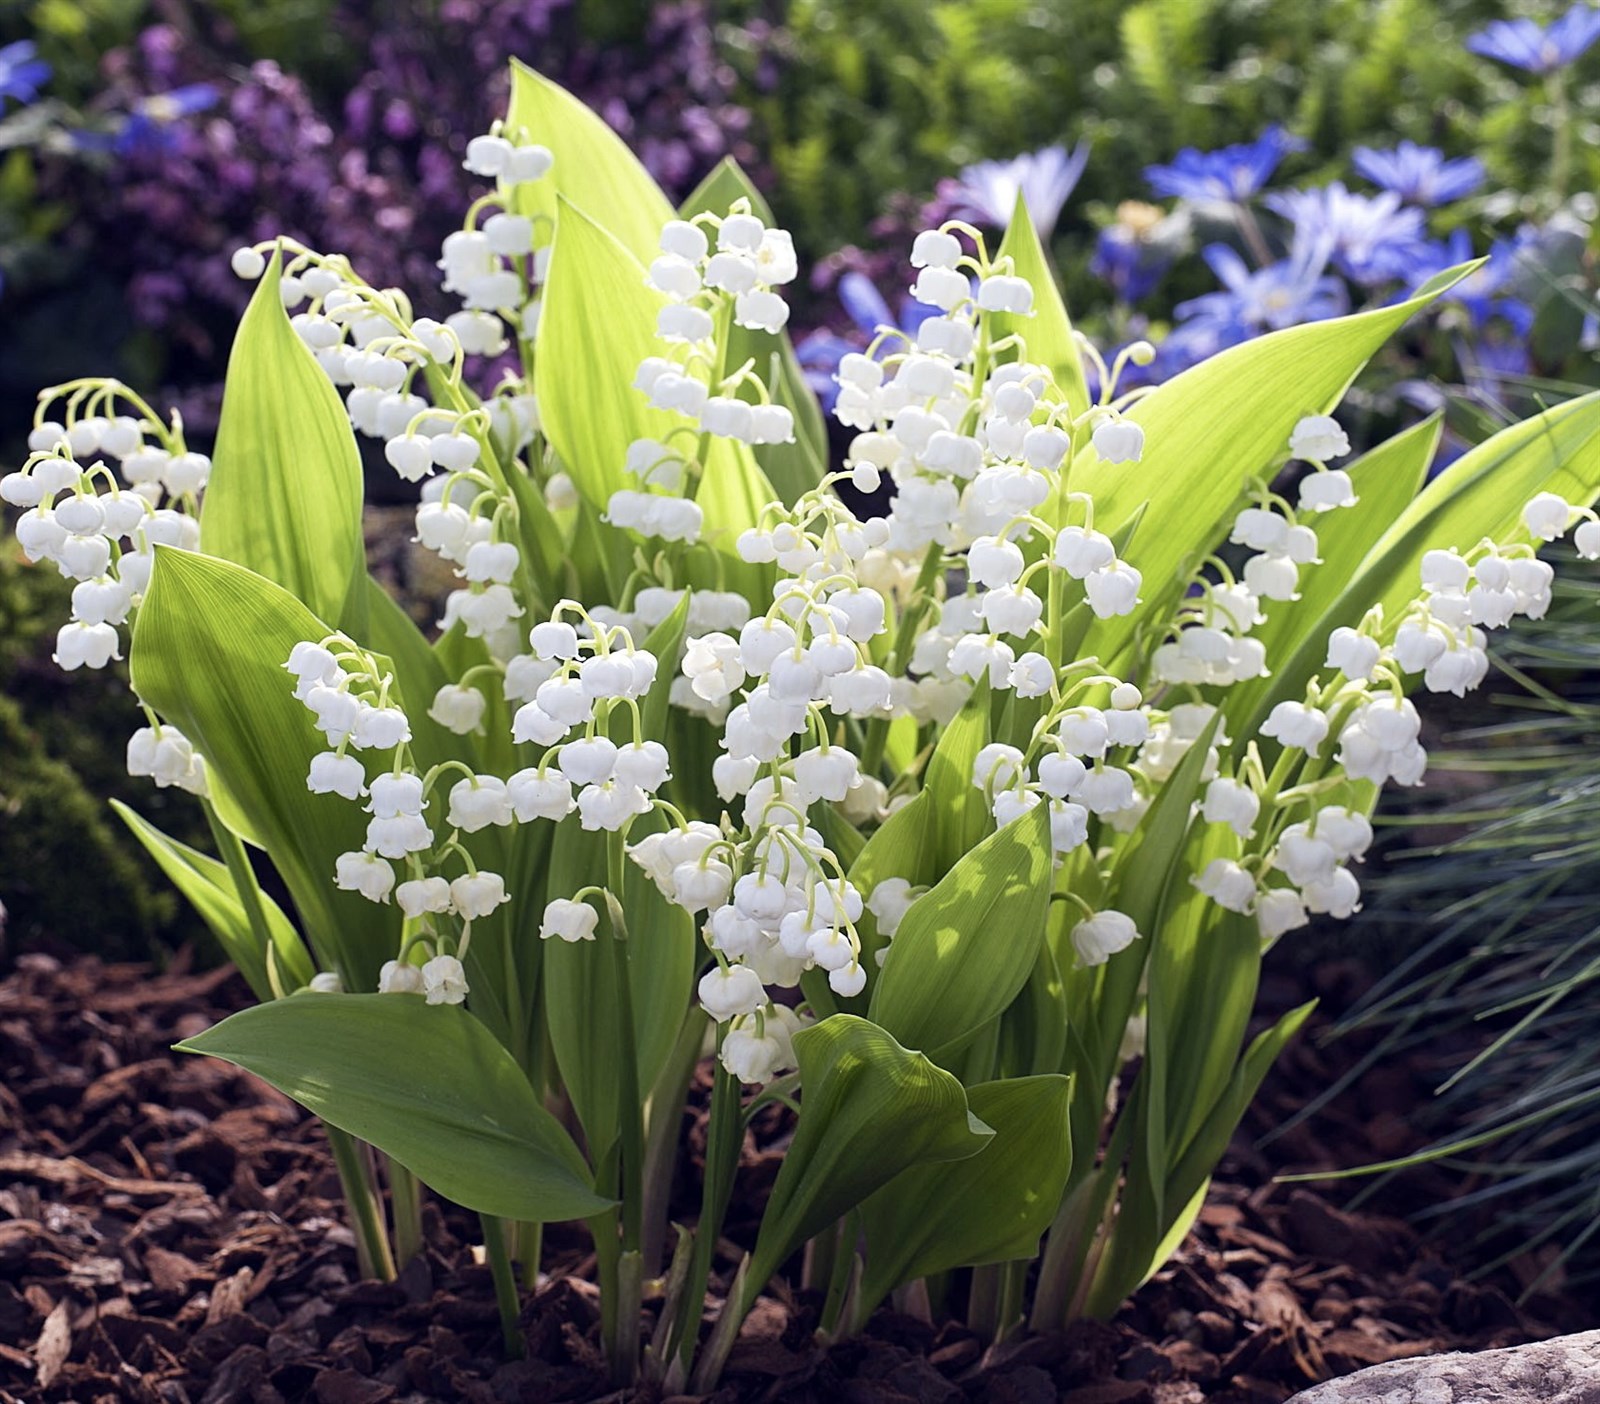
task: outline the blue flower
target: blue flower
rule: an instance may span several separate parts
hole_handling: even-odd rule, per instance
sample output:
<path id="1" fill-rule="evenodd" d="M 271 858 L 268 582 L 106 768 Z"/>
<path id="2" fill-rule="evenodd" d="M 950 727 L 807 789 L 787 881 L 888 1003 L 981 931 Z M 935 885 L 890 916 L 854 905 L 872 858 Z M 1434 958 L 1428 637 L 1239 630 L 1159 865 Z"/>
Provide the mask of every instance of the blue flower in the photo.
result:
<path id="1" fill-rule="evenodd" d="M 1322 188 L 1280 192 L 1266 197 L 1267 206 L 1291 221 L 1297 237 L 1327 243 L 1333 266 L 1364 287 L 1407 278 L 1426 234 L 1422 210 L 1401 205 L 1400 197 L 1390 190 L 1374 196 L 1352 193 L 1339 181 Z"/>
<path id="2" fill-rule="evenodd" d="M 1120 222 L 1101 229 L 1089 267 L 1090 273 L 1106 282 L 1118 300 L 1125 303 L 1137 302 L 1154 290 L 1170 267 L 1170 258 L 1140 237 L 1139 230 Z"/>
<path id="3" fill-rule="evenodd" d="M 1485 180 L 1485 169 L 1476 157 L 1446 159 L 1442 151 L 1403 140 L 1392 151 L 1359 146 L 1353 152 L 1352 163 L 1358 173 L 1382 188 L 1394 192 L 1405 202 L 1426 207 L 1452 202 L 1473 193 Z"/>
<path id="4" fill-rule="evenodd" d="M 1514 237 L 1494 242 L 1484 263 L 1453 286 L 1443 299 L 1464 308 L 1474 329 L 1480 331 L 1492 321 L 1501 320 L 1518 336 L 1526 336 L 1531 329 L 1535 314 L 1529 303 L 1510 293 L 1520 275 L 1526 273 L 1531 251 L 1537 250 L 1538 231 L 1528 225 Z M 1475 255 L 1468 232 L 1457 228 L 1447 239 L 1418 245 L 1406 282 L 1416 286 L 1442 271 L 1472 260 Z"/>
<path id="5" fill-rule="evenodd" d="M 1580 2 L 1546 28 L 1529 19 L 1493 21 L 1465 41 L 1470 51 L 1534 74 L 1547 75 L 1568 66 L 1589 49 L 1600 35 L 1600 11 Z"/>
<path id="6" fill-rule="evenodd" d="M 0 110 L 8 98 L 25 107 L 36 100 L 43 85 L 53 75 L 50 64 L 37 58 L 37 47 L 33 42 L 24 40 L 0 47 Z"/>
<path id="7" fill-rule="evenodd" d="M 183 119 L 212 108 L 220 98 L 215 86 L 202 83 L 189 85 L 141 99 L 129 113 L 122 126 L 114 134 L 78 133 L 76 139 L 78 146 L 89 149 L 108 150 L 121 157 L 160 155 L 173 151 L 177 146 Z"/>
<path id="8" fill-rule="evenodd" d="M 796 345 L 796 355 L 808 383 L 821 401 L 824 411 L 831 414 L 838 392 L 835 376 L 839 363 L 846 354 L 863 350 L 881 327 L 896 327 L 913 337 L 923 321 L 938 314 L 938 309 L 908 297 L 902 300 L 898 318 L 869 277 L 853 269 L 841 276 L 837 289 L 841 305 L 856 328 L 857 336 L 841 335 L 826 329 L 818 329 Z"/>
<path id="9" fill-rule="evenodd" d="M 1306 149 L 1306 143 L 1272 124 L 1253 142 L 1229 146 L 1212 152 L 1202 152 L 1192 147 L 1180 150 L 1169 165 L 1151 165 L 1143 171 L 1152 189 L 1159 195 L 1206 203 L 1242 203 L 1261 190 L 1286 155 Z"/>
<path id="10" fill-rule="evenodd" d="M 1023 195 L 1041 241 L 1049 240 L 1063 207 L 1086 167 L 1090 149 L 1088 142 L 1081 142 L 1070 152 L 1060 144 L 1017 156 L 1008 161 L 985 161 L 963 168 L 955 182 L 941 188 L 939 194 L 956 205 L 955 216 L 986 227 L 1005 228 L 1013 217 L 1018 193 Z"/>
<path id="11" fill-rule="evenodd" d="M 1175 310 L 1180 322 L 1159 350 L 1166 374 L 1190 365 L 1224 348 L 1269 331 L 1340 315 L 1348 309 L 1348 297 L 1342 281 L 1325 271 L 1329 254 L 1328 242 L 1298 234 L 1287 259 L 1253 271 L 1232 248 L 1220 244 L 1208 246 L 1202 254 L 1224 288 L 1180 304 Z"/>

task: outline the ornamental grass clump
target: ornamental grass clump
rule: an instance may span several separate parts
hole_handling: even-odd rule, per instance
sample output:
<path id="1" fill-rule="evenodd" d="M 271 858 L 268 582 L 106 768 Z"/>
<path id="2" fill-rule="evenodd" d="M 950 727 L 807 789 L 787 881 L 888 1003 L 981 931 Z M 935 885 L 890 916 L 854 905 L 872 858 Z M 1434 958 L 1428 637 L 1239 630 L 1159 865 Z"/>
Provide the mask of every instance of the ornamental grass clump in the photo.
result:
<path id="1" fill-rule="evenodd" d="M 1138 344 L 1107 366 L 1073 332 L 1024 207 L 997 248 L 960 222 L 922 232 L 913 249 L 914 294 L 937 314 L 842 361 L 836 417 L 854 433 L 837 469 L 785 334 L 792 244 L 732 165 L 675 211 L 605 125 L 553 85 L 519 66 L 507 120 L 468 146 L 468 169 L 494 182 L 440 259 L 463 309 L 439 323 L 335 256 L 283 241 L 239 250 L 234 270 L 258 285 L 235 346 L 213 463 L 116 382 L 84 381 L 45 394 L 28 466 L 3 481 L 26 550 L 82 580 L 57 651 L 63 666 L 101 666 L 125 647 L 148 724 L 129 747 L 132 767 L 206 796 L 219 856 L 202 855 L 125 816 L 237 960 L 262 1002 L 185 1044 L 259 1073 L 328 1123 L 367 1268 L 384 1274 L 419 1246 L 418 1181 L 478 1212 L 513 1348 L 519 1284 L 535 1280 L 542 1224 L 582 1218 L 594 1239 L 605 1349 L 617 1378 L 710 1387 L 756 1294 L 789 1266 L 827 1293 L 821 1329 L 848 1334 L 882 1301 L 959 1311 L 989 1335 L 1110 1313 L 1180 1242 L 1249 1097 L 1307 1008 L 1245 1043 L 1262 950 L 1314 916 L 1353 913 L 1378 788 L 1421 783 L 1427 764 L 1412 690 L 1466 692 L 1484 677 L 1484 630 L 1545 609 L 1551 576 L 1534 547 L 1573 528 L 1590 555 L 1600 470 L 1600 397 L 1571 401 L 1476 448 L 1419 493 L 1440 429 L 1431 419 L 1354 461 L 1332 410 L 1368 355 L 1466 270 L 1433 280 L 1408 301 L 1236 346 L 1155 390 L 1118 390 Z M 365 573 L 358 433 L 420 490 L 416 537 L 459 575 L 432 643 Z M 798 1113 L 781 1172 L 709 1334 L 700 1319 L 749 1116 L 776 1101 Z M 692 1069 L 716 1055 L 701 1204 L 692 1226 L 666 1221 Z M 292 900 L 294 920 L 258 887 L 246 848 L 266 853 Z M 383 1152 L 392 1228 L 361 1141 Z"/>

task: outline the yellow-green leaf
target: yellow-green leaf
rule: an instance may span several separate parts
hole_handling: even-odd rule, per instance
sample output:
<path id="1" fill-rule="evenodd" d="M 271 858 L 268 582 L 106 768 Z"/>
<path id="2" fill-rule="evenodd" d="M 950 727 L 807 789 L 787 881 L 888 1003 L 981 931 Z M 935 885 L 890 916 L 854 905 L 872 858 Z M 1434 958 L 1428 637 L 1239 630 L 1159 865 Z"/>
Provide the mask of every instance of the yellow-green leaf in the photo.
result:
<path id="1" fill-rule="evenodd" d="M 328 376 L 291 326 L 280 295 L 281 256 L 274 253 L 243 317 L 230 356 L 212 471 L 201 514 L 202 539 L 206 553 L 243 565 L 284 587 L 318 616 L 359 631 L 365 603 L 366 569 L 361 525 L 363 486 L 360 457 L 346 411 Z"/>
<path id="2" fill-rule="evenodd" d="M 1471 271 L 1470 265 L 1440 273 L 1408 300 L 1351 316 L 1292 327 L 1225 350 L 1159 387 L 1130 410 L 1128 417 L 1143 426 L 1146 436 L 1143 460 L 1130 464 L 1106 464 L 1088 447 L 1079 450 L 1072 467 L 1072 489 L 1094 497 L 1096 527 L 1110 534 L 1143 505 L 1144 515 L 1126 558 L 1143 573 L 1142 597 L 1148 602 L 1175 602 L 1200 559 L 1221 539 L 1246 483 L 1285 455 L 1291 430 L 1301 417 L 1326 412 L 1336 405 L 1363 364 L 1400 325 Z M 1084 649 L 1109 663 L 1130 640 L 1137 620 L 1151 617 L 1152 603 L 1133 615 L 1099 621 L 1089 630 Z"/>
<path id="3" fill-rule="evenodd" d="M 192 740 L 242 811 L 284 880 L 320 964 L 340 970 L 350 987 L 374 987 L 379 966 L 398 950 L 398 913 L 336 888 L 332 881 L 336 855 L 363 846 L 366 818 L 359 806 L 332 794 L 312 795 L 305 785 L 311 758 L 327 748 L 310 712 L 294 697 L 292 680 L 282 667 L 296 641 L 326 638 L 329 627 L 286 590 L 244 568 L 222 560 L 163 547 L 157 549 L 152 584 L 137 618 L 130 657 L 132 683 L 139 696 Z"/>
<path id="4" fill-rule="evenodd" d="M 639 485 L 623 469 L 628 446 L 640 437 L 660 440 L 691 423 L 681 416 L 654 410 L 632 383 L 639 363 L 663 350 L 655 335 L 656 316 L 665 299 L 644 284 L 645 270 L 634 256 L 584 211 L 563 202 L 564 212 L 554 248 L 539 329 L 535 379 L 545 432 L 579 491 L 597 510 L 604 511 L 614 491 Z M 709 436 L 704 475 L 696 500 L 704 511 L 703 539 L 721 554 L 729 588 L 761 580 L 761 576 L 737 556 L 736 539 L 776 495 L 745 444 Z"/>
<path id="5" fill-rule="evenodd" d="M 238 967 L 259 1000 L 275 997 L 268 964 L 275 961 L 283 986 L 292 990 L 308 983 L 316 969 L 290 920 L 268 893 L 258 893 L 274 950 L 270 954 L 258 946 L 232 876 L 224 863 L 168 836 L 124 803 L 112 798 L 111 806 L 174 885 L 181 891 L 217 939 L 228 959 Z"/>
<path id="6" fill-rule="evenodd" d="M 523 131 L 528 141 L 545 146 L 553 155 L 552 169 L 541 179 L 509 186 L 513 208 L 520 214 L 558 221 L 560 198 L 584 209 L 638 259 L 647 263 L 656 256 L 661 229 L 675 215 L 669 201 L 624 142 L 597 113 L 557 84 L 515 58 L 511 63 L 511 96 L 505 125 L 514 133 Z"/>
<path id="7" fill-rule="evenodd" d="M 776 334 L 732 325 L 728 332 L 729 347 L 723 360 L 732 367 L 751 359 L 757 373 L 772 392 L 774 401 L 789 408 L 795 419 L 795 443 L 755 446 L 755 457 L 777 492 L 790 504 L 820 481 L 826 467 L 828 448 L 826 428 L 820 406 L 802 371 L 787 330 Z M 726 156 L 683 203 L 679 213 L 686 219 L 699 212 L 725 214 L 734 201 L 742 197 L 749 201 L 752 212 L 770 228 L 776 221 L 762 196 L 733 158 Z"/>

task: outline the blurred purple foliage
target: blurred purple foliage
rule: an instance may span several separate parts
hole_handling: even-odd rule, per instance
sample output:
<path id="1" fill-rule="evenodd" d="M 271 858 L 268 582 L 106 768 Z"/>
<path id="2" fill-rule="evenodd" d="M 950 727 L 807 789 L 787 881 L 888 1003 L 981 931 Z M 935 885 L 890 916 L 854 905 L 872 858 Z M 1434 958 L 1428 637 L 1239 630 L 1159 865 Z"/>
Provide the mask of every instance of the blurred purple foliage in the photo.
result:
<path id="1" fill-rule="evenodd" d="M 654 7 L 636 43 L 602 44 L 583 35 L 574 0 L 405 0 L 387 5 L 338 0 L 331 19 L 343 51 L 354 56 L 354 73 L 322 95 L 272 62 L 234 63 L 227 30 L 198 36 L 158 23 L 104 59 L 105 106 L 129 115 L 116 138 L 83 143 L 107 148 L 94 177 L 105 186 L 98 198 L 84 200 L 71 239 L 82 254 L 124 285 L 134 323 L 159 333 L 172 354 L 220 377 L 222 350 L 249 290 L 229 272 L 230 253 L 240 244 L 285 233 L 324 251 L 345 253 L 369 282 L 405 288 L 421 312 L 454 310 L 437 291 L 437 249 L 483 184 L 460 168 L 465 143 L 505 110 L 508 57 L 519 58 L 577 92 L 625 138 L 672 197 L 680 198 L 726 154 L 753 168 L 748 115 L 732 98 L 737 78 L 717 52 L 707 0 L 677 0 Z M 187 413 L 203 422 L 217 388 L 208 384 L 188 398 Z M 214 97 L 208 111 L 194 96 L 203 90 Z M 168 379 L 192 379 L 171 367 Z"/>

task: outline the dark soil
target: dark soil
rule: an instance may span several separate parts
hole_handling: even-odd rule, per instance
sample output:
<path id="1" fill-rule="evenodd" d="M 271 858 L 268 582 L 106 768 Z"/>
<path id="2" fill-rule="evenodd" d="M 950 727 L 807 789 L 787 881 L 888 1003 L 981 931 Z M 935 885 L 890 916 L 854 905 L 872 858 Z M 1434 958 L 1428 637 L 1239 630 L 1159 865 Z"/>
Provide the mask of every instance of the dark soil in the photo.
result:
<path id="1" fill-rule="evenodd" d="M 228 969 L 201 974 L 28 956 L 0 987 L 0 1400 L 139 1404 L 533 1402 L 614 1399 L 598 1366 L 596 1301 L 581 1233 L 552 1228 L 546 1265 L 557 1269 L 524 1304 L 527 1359 L 503 1362 L 488 1270 L 474 1260 L 475 1220 L 451 1206 L 427 1205 L 427 1252 L 390 1285 L 360 1281 L 327 1147 L 316 1124 L 282 1096 L 231 1066 L 167 1051 L 249 998 Z M 862 1338 L 820 1349 L 811 1339 L 817 1303 L 808 1297 L 764 1297 L 736 1347 L 716 1403 L 978 1404 L 1267 1404 L 1315 1381 L 1403 1355 L 1502 1346 L 1581 1325 L 1578 1305 L 1549 1294 L 1517 1307 L 1518 1277 L 1469 1284 L 1397 1218 L 1342 1212 L 1336 1198 L 1270 1180 L 1280 1169 L 1360 1164 L 1413 1146 L 1405 1111 L 1425 1096 L 1431 1069 L 1387 1066 L 1264 1152 L 1252 1140 L 1330 1083 L 1339 1065 L 1309 1037 L 1292 1050 L 1263 1093 L 1183 1251 L 1108 1324 L 1083 1324 L 1064 1334 L 1021 1338 L 991 1350 L 965 1329 L 879 1312 Z M 736 1239 L 756 1218 L 780 1153 L 751 1142 L 729 1231 Z M 1440 1191 L 1424 1174 L 1403 1188 L 1415 1200 Z M 1336 994 L 1351 972 L 1334 966 L 1316 976 Z M 1512 1264 L 1528 1282 L 1539 1264 Z"/>

